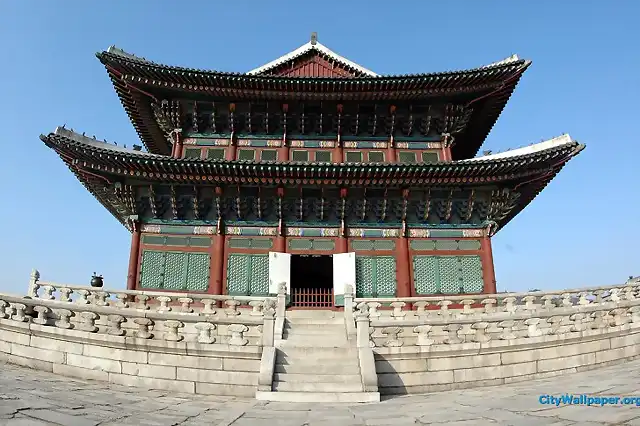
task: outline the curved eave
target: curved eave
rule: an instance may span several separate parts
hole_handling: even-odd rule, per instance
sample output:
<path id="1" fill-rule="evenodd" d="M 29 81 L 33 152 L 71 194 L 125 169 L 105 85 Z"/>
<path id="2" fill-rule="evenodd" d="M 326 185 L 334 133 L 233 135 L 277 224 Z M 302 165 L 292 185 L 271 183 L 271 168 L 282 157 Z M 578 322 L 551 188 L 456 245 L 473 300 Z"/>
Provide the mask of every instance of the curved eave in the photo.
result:
<path id="1" fill-rule="evenodd" d="M 133 179 L 141 183 L 174 183 L 178 185 L 201 185 L 271 183 L 352 185 L 385 186 L 423 186 L 478 187 L 485 186 L 514 189 L 521 194 L 514 208 L 498 222 L 499 229 L 503 227 L 531 202 L 557 174 L 568 161 L 585 148 L 565 135 L 546 142 L 507 153 L 450 163 L 428 164 L 326 164 L 290 162 L 286 163 L 261 163 L 241 161 L 174 159 L 159 155 L 125 149 L 94 140 L 59 127 L 55 133 L 41 136 L 41 140 L 58 154 L 81 182 L 99 201 L 110 212 L 125 226 L 128 212 L 119 200 L 114 197 L 111 183 Z"/>
<path id="2" fill-rule="evenodd" d="M 340 185 L 360 184 L 369 179 L 375 185 L 455 185 L 497 183 L 547 173 L 554 168 L 557 161 L 566 161 L 582 149 L 580 145 L 567 136 L 548 142 L 544 149 L 521 149 L 523 155 L 514 155 L 482 158 L 448 163 L 416 164 L 383 163 L 375 164 L 366 164 L 282 162 L 264 162 L 194 159 L 179 159 L 116 147 L 81 136 L 57 131 L 41 138 L 45 144 L 75 164 L 94 172 L 106 173 L 111 175 L 188 184 L 226 182 L 251 183 L 284 181 L 315 183 L 326 181 Z"/>
<path id="3" fill-rule="evenodd" d="M 540 194 L 562 169 L 566 165 L 569 160 L 579 154 L 586 146 L 579 143 L 568 156 L 554 164 L 546 173 L 535 176 L 518 183 L 516 187 L 520 194 L 517 204 L 509 213 L 509 214 L 498 223 L 500 229 L 513 219 Z"/>
<path id="4" fill-rule="evenodd" d="M 471 158 L 477 153 L 505 106 L 525 70 L 529 67 L 531 61 L 518 59 L 499 62 L 488 66 L 467 70 L 420 74 L 383 76 L 364 76 L 349 78 L 313 78 L 254 75 L 202 70 L 158 64 L 126 53 L 117 49 L 96 54 L 106 68 L 121 102 L 144 145 L 151 152 L 168 155 L 172 149 L 154 119 L 150 104 L 153 97 L 163 98 L 169 90 L 179 96 L 195 95 L 239 99 L 272 99 L 313 100 L 318 99 L 342 101 L 355 100 L 411 100 L 458 96 L 462 96 L 463 102 L 469 102 L 479 98 L 467 129 L 461 134 L 452 149 L 453 159 Z"/>
<path id="5" fill-rule="evenodd" d="M 307 84 L 303 89 L 316 91 L 325 89 L 336 84 L 340 91 L 361 91 L 369 84 L 399 84 L 416 89 L 432 88 L 467 85 L 479 79 L 507 79 L 511 73 L 519 71 L 530 64 L 529 60 L 521 59 L 507 60 L 472 69 L 427 73 L 388 75 L 366 75 L 351 78 L 337 77 L 290 77 L 215 71 L 173 66 L 161 64 L 128 54 L 118 49 L 96 53 L 97 58 L 105 65 L 118 69 L 122 73 L 161 80 L 170 83 L 181 83 L 194 85 L 191 89 L 197 89 L 196 85 L 246 89 L 251 87 L 272 84 L 279 89 L 283 83 Z M 386 86 L 390 90 L 399 86 Z M 417 83 L 422 83 L 417 87 L 413 87 Z"/>

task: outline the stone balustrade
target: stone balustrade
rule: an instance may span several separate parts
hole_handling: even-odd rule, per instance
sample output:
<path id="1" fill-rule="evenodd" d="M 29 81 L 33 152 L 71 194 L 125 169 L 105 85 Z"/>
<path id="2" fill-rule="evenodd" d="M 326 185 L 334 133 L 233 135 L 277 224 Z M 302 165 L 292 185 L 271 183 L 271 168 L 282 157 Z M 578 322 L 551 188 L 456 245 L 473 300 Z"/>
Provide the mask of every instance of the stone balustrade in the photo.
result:
<path id="1" fill-rule="evenodd" d="M 140 311 L 171 312 L 178 314 L 205 315 L 211 315 L 224 311 L 228 316 L 245 315 L 256 317 L 262 317 L 264 309 L 275 308 L 277 297 L 215 295 L 198 293 L 124 290 L 107 290 L 107 289 L 39 281 L 40 273 L 35 269 L 32 273 L 27 296 L 36 299 L 51 300 L 82 305 L 91 305 L 124 309 L 131 309 Z"/>
<path id="2" fill-rule="evenodd" d="M 269 354 L 273 352 L 276 318 L 276 298 L 254 298 L 242 300 L 249 303 L 250 309 L 240 309 L 240 300 L 223 297 L 224 307 L 218 308 L 213 304 L 196 309 L 184 305 L 172 306 L 169 296 L 152 294 L 156 304 L 142 303 L 150 300 L 142 298 L 130 303 L 124 298 L 111 299 L 103 296 L 104 290 L 75 286 L 50 285 L 32 279 L 29 296 L 23 297 L 0 294 L 0 360 L 69 376 L 106 381 L 119 384 L 194 393 L 245 396 L 254 396 L 257 389 L 265 351 Z M 75 292 L 79 297 L 75 299 L 68 297 Z M 38 289 L 43 291 L 38 297 Z"/>
<path id="3" fill-rule="evenodd" d="M 638 357 L 640 351 L 640 284 L 544 293 L 540 292 L 483 296 L 483 300 L 469 298 L 415 298 L 386 300 L 387 310 L 378 299 L 355 299 L 356 310 L 348 315 L 356 318 L 358 346 L 368 344 L 374 352 L 380 392 L 388 394 L 426 392 L 497 384 L 574 372 Z M 432 303 L 440 308 L 432 310 L 425 308 Z M 451 304 L 459 304 L 459 309 L 446 309 Z M 480 307 L 474 307 L 476 300 L 480 301 Z"/>
<path id="4" fill-rule="evenodd" d="M 464 316 L 488 314 L 503 312 L 537 311 L 554 309 L 558 307 L 575 306 L 583 306 L 595 303 L 625 300 L 636 297 L 640 283 L 628 283 L 623 285 L 586 288 L 548 292 L 507 293 L 493 294 L 434 296 L 403 298 L 354 298 L 355 307 L 366 303 L 371 317 L 389 317 L 395 319 L 400 319 L 436 317 Z"/>
<path id="5" fill-rule="evenodd" d="M 114 291 L 41 282 L 35 271 L 26 297 L 0 295 L 0 360 L 70 376 L 100 380 L 126 385 L 208 394 L 254 396 L 257 390 L 269 390 L 273 379 L 277 341 L 282 339 L 285 314 L 286 286 L 280 284 L 278 297 L 252 298 L 148 292 Z M 345 331 L 357 348 L 364 389 L 377 389 L 384 394 L 416 393 L 499 384 L 571 373 L 640 357 L 640 282 L 635 280 L 624 285 L 552 292 L 382 299 L 354 298 L 352 286 L 345 286 Z"/>

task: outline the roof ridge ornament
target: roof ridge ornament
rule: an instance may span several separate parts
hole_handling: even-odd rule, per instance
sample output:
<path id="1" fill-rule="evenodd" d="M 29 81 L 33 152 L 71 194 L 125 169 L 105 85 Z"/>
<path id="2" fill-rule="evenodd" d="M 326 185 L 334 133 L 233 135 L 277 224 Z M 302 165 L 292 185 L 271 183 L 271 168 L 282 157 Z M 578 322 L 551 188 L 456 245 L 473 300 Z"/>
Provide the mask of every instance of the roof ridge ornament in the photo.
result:
<path id="1" fill-rule="evenodd" d="M 311 45 L 315 46 L 316 45 L 318 41 L 317 40 L 317 32 L 312 32 L 311 35 L 310 41 Z"/>

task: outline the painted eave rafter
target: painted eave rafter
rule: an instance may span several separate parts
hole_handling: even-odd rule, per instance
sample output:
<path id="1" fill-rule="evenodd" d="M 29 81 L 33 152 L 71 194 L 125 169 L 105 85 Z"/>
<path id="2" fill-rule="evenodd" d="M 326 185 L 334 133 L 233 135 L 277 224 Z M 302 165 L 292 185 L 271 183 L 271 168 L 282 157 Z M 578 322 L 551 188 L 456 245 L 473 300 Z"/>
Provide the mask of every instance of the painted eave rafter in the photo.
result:
<path id="1" fill-rule="evenodd" d="M 125 178 L 131 178 L 151 184 L 168 183 L 195 185 L 220 185 L 259 182 L 258 175 L 267 176 L 264 172 L 283 167 L 289 170 L 283 181 L 293 183 L 307 179 L 318 183 L 327 181 L 331 184 L 369 184 L 366 174 L 353 172 L 379 167 L 385 168 L 377 178 L 382 186 L 402 184 L 430 186 L 478 187 L 482 186 L 511 188 L 520 194 L 516 205 L 507 216 L 499 220 L 498 227 L 503 227 L 530 203 L 549 183 L 568 161 L 584 149 L 583 145 L 565 135 L 525 147 L 506 152 L 457 162 L 431 165 L 365 164 L 339 164 L 325 176 L 304 176 L 304 171 L 315 165 L 310 163 L 260 163 L 240 161 L 230 161 L 175 159 L 169 157 L 132 150 L 96 140 L 64 128 L 57 128 L 55 132 L 41 136 L 42 141 L 59 155 L 80 181 L 114 217 L 126 226 L 129 212 L 113 191 L 113 184 Z M 193 166 L 196 172 L 203 173 L 225 165 L 225 176 L 187 176 L 189 166 Z M 416 179 L 415 171 L 430 168 L 438 173 L 424 179 Z M 159 173 L 140 170 L 146 164 L 159 164 L 162 168 Z M 116 160 L 123 167 L 118 170 L 110 162 Z M 475 167 L 475 177 L 469 177 L 469 167 Z M 343 178 L 338 176 L 338 168 L 344 172 Z"/>

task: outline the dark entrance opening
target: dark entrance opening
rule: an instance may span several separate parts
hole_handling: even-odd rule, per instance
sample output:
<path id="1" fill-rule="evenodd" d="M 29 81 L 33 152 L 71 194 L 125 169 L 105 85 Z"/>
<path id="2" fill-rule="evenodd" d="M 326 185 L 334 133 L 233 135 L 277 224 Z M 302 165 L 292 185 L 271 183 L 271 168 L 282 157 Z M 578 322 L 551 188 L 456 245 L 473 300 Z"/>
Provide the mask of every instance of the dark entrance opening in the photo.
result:
<path id="1" fill-rule="evenodd" d="M 291 255 L 291 289 L 292 305 L 296 307 L 315 308 L 328 308 L 333 307 L 333 260 L 331 255 Z"/>

